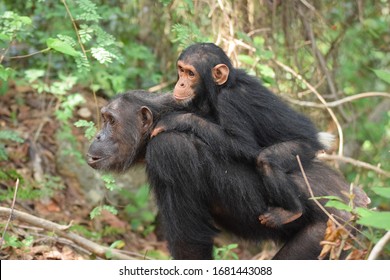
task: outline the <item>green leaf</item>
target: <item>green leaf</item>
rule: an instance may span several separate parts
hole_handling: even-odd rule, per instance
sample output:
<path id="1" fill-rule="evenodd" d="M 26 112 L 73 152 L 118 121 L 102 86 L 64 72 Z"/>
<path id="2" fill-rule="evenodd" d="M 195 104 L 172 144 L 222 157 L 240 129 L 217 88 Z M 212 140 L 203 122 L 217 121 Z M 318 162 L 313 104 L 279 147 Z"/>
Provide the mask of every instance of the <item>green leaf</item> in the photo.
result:
<path id="1" fill-rule="evenodd" d="M 129 204 L 125 207 L 125 211 L 130 214 L 134 214 L 138 212 L 139 208 L 133 205 Z"/>
<path id="2" fill-rule="evenodd" d="M 29 83 L 32 83 L 45 76 L 45 71 L 40 69 L 27 69 L 29 70 L 25 70 L 25 80 L 26 78 Z"/>
<path id="3" fill-rule="evenodd" d="M 365 226 L 372 227 L 380 229 L 390 230 L 390 213 L 389 211 L 383 212 L 378 212 L 366 209 L 365 210 L 359 209 L 358 213 L 363 215 L 358 219 L 357 223 Z"/>
<path id="4" fill-rule="evenodd" d="M 389 198 L 390 200 L 390 187 L 374 187 L 372 188 L 371 188 L 374 192 L 380 196 L 384 197 L 385 198 Z"/>
<path id="5" fill-rule="evenodd" d="M 125 242 L 122 240 L 118 240 L 114 242 L 109 246 L 109 248 L 114 249 L 121 249 L 125 246 Z"/>
<path id="6" fill-rule="evenodd" d="M 328 207 L 337 208 L 335 209 L 351 212 L 353 209 L 351 207 L 344 203 L 339 201 L 333 200 L 332 201 L 328 201 L 325 205 L 327 207 Z"/>
<path id="7" fill-rule="evenodd" d="M 155 219 L 155 214 L 154 216 L 153 212 L 147 211 L 143 212 L 141 212 L 141 216 L 143 221 L 146 222 L 153 222 Z"/>
<path id="8" fill-rule="evenodd" d="M 320 199 L 334 200 L 342 202 L 343 200 L 340 198 L 336 196 L 328 195 L 330 196 L 322 196 L 312 198 L 317 200 Z"/>
<path id="9" fill-rule="evenodd" d="M 265 41 L 264 37 L 260 36 L 256 36 L 255 38 L 254 36 L 253 42 L 254 40 L 254 45 L 258 48 L 263 48 Z"/>
<path id="10" fill-rule="evenodd" d="M 83 120 L 80 120 L 76 122 L 73 124 L 77 127 L 84 127 L 86 128 L 85 133 L 85 137 L 89 140 L 91 140 L 95 135 L 97 130 L 94 123 L 95 122 Z"/>
<path id="11" fill-rule="evenodd" d="M 34 239 L 34 237 L 32 236 L 27 236 L 22 242 L 24 246 L 28 247 L 33 245 Z"/>
<path id="12" fill-rule="evenodd" d="M 238 55 L 239 62 L 240 61 L 248 65 L 253 65 L 255 62 L 254 58 L 248 55 Z"/>
<path id="13" fill-rule="evenodd" d="M 238 248 L 238 244 L 229 244 L 228 246 L 227 244 L 227 249 L 231 250 L 234 249 Z"/>
<path id="14" fill-rule="evenodd" d="M 105 255 L 107 259 L 111 259 L 113 256 L 112 250 L 110 249 L 106 251 L 105 254 Z"/>
<path id="15" fill-rule="evenodd" d="M 26 25 L 31 25 L 32 23 L 32 21 L 29 17 L 25 16 L 19 16 L 18 20 L 23 24 Z"/>
<path id="16" fill-rule="evenodd" d="M 102 174 L 102 179 L 105 183 L 105 187 L 109 190 L 112 191 L 120 189 L 120 187 L 116 185 L 115 179 L 113 175 L 108 173 L 103 175 Z"/>
<path id="17" fill-rule="evenodd" d="M 370 210 L 366 208 L 361 207 L 357 207 L 355 210 L 358 215 L 362 217 L 366 217 L 370 215 L 371 215 L 372 210 Z"/>
<path id="18" fill-rule="evenodd" d="M 91 71 L 90 70 L 90 64 L 86 56 L 82 55 L 79 56 L 75 58 L 76 65 L 79 73 L 83 73 Z"/>
<path id="19" fill-rule="evenodd" d="M 5 239 L 5 243 L 6 245 L 14 248 L 18 248 L 22 247 L 23 244 L 18 239 L 16 236 L 8 236 L 6 235 Z"/>
<path id="20" fill-rule="evenodd" d="M 3 65 L 0 65 L 0 79 L 4 81 L 7 81 L 10 76 L 12 75 L 13 71 L 13 69 L 6 67 L 8 68 L 4 68 Z"/>
<path id="21" fill-rule="evenodd" d="M 102 64 L 107 63 L 112 63 L 113 61 L 113 59 L 118 59 L 118 57 L 114 54 L 101 47 L 96 48 L 92 47 L 91 50 L 92 56 Z"/>
<path id="22" fill-rule="evenodd" d="M 118 211 L 115 207 L 108 205 L 104 205 L 102 206 L 98 206 L 93 209 L 90 213 L 90 218 L 93 219 L 96 217 L 101 215 L 102 210 L 105 210 L 115 215 L 117 215 Z"/>
<path id="23" fill-rule="evenodd" d="M 96 217 L 101 215 L 102 207 L 103 206 L 97 206 L 99 207 L 95 207 L 90 213 L 90 218 L 91 220 L 95 218 Z"/>
<path id="24" fill-rule="evenodd" d="M 3 161 L 8 160 L 8 155 L 6 150 L 5 145 L 4 146 L 1 142 L 0 145 L 0 161 Z"/>
<path id="25" fill-rule="evenodd" d="M 103 209 L 115 215 L 119 214 L 118 213 L 118 210 L 114 207 L 109 205 L 103 205 L 102 209 Z"/>
<path id="26" fill-rule="evenodd" d="M 77 57 L 81 55 L 81 53 L 77 51 L 69 44 L 65 42 L 55 38 L 48 38 L 46 41 L 48 47 L 62 53 L 75 57 Z"/>
<path id="27" fill-rule="evenodd" d="M 266 77 L 271 78 L 275 78 L 275 73 L 273 69 L 267 65 L 263 64 L 257 64 L 257 68 L 260 72 L 262 76 L 262 78 Z"/>
<path id="28" fill-rule="evenodd" d="M 0 34 L 0 40 L 6 42 L 12 41 L 10 40 L 13 38 L 5 34 L 1 33 Z"/>
<path id="29" fill-rule="evenodd" d="M 10 130 L 3 130 L 1 131 L 0 132 L 0 140 L 8 140 L 19 143 L 23 143 L 24 141 L 24 139 L 19 136 L 17 132 Z"/>
<path id="30" fill-rule="evenodd" d="M 377 70 L 373 69 L 374 73 L 378 76 L 377 77 L 390 84 L 390 72 L 388 71 L 381 70 Z"/>
<path id="31" fill-rule="evenodd" d="M 149 198 L 150 191 L 148 185 L 144 185 L 140 187 L 135 196 L 135 199 L 138 206 L 144 206 L 147 202 Z"/>

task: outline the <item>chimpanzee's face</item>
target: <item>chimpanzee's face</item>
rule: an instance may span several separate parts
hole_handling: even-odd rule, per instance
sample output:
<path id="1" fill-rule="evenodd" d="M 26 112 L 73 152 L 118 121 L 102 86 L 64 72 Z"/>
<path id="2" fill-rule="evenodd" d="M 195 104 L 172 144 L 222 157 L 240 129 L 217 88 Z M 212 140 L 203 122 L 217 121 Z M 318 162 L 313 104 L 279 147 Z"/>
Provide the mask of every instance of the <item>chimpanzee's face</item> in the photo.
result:
<path id="1" fill-rule="evenodd" d="M 129 167 L 139 160 L 140 150 L 144 148 L 145 144 L 145 134 L 152 124 L 153 120 L 152 113 L 147 107 L 129 103 L 120 96 L 101 109 L 101 113 L 103 121 L 102 129 L 98 132 L 94 140 L 90 146 L 87 155 L 88 164 L 95 169 L 115 171 L 119 172 L 127 170 Z"/>
<path id="2" fill-rule="evenodd" d="M 196 68 L 192 62 L 195 58 L 190 57 L 185 60 L 179 60 L 177 63 L 178 80 L 176 83 L 173 93 L 174 97 L 176 101 L 184 103 L 188 103 L 192 100 L 199 94 L 205 94 L 200 92 L 199 91 L 199 85 L 205 81 L 204 75 L 211 75 L 212 77 L 213 84 L 209 85 L 206 85 L 206 88 L 216 86 L 223 85 L 227 81 L 229 74 L 229 68 L 224 64 L 220 64 L 216 65 L 212 68 L 210 73 L 205 74 L 201 74 Z"/>

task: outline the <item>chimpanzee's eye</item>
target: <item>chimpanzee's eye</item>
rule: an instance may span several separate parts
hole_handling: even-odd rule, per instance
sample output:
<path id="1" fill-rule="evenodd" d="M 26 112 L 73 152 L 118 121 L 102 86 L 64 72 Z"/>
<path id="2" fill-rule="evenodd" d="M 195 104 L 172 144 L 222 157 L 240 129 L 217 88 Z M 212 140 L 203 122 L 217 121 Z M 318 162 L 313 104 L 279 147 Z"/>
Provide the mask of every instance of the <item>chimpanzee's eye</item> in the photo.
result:
<path id="1" fill-rule="evenodd" d="M 115 120 L 114 116 L 108 113 L 103 113 L 102 116 L 103 120 L 105 123 L 109 123 L 111 125 L 115 124 Z"/>
<path id="2" fill-rule="evenodd" d="M 112 115 L 108 115 L 107 117 L 107 121 L 112 125 L 115 124 L 115 119 Z"/>

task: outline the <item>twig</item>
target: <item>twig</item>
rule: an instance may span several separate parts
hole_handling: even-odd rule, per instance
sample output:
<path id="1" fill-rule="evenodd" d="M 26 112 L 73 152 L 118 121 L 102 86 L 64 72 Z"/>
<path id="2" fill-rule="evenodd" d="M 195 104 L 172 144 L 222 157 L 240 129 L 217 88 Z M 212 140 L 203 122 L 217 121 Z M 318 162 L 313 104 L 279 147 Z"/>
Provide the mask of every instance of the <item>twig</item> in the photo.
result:
<path id="1" fill-rule="evenodd" d="M 263 28 L 261 28 L 253 30 L 252 30 L 246 34 L 250 37 L 251 37 L 258 33 L 264 33 L 262 32 L 266 33 L 271 31 L 271 28 L 267 27 Z"/>
<path id="2" fill-rule="evenodd" d="M 329 108 L 326 101 L 313 86 L 309 83 L 300 75 L 293 70 L 293 69 L 279 61 L 275 60 L 275 63 L 281 67 L 286 71 L 291 73 L 293 75 L 299 80 L 303 82 L 317 97 L 325 107 L 329 113 L 337 127 L 339 138 L 339 145 L 338 154 L 341 156 L 343 153 L 343 132 L 340 124 L 337 118 L 332 109 Z"/>
<path id="3" fill-rule="evenodd" d="M 324 73 L 328 83 L 329 88 L 333 96 L 337 97 L 337 93 L 335 85 L 327 66 L 327 64 L 322 54 L 317 45 L 312 26 L 308 19 L 307 14 L 307 12 L 302 11 L 302 9 L 300 5 L 298 8 L 298 13 L 300 16 L 303 24 L 306 31 L 306 35 L 309 37 L 315 57 L 317 58 L 318 62 Z M 309 3 L 304 3 L 305 1 L 301 0 L 301 1 L 305 6 Z"/>
<path id="4" fill-rule="evenodd" d="M 313 92 L 309 89 L 305 90 L 304 90 L 300 92 L 297 92 L 297 96 L 301 98 L 302 97 L 305 95 L 312 93 Z M 319 80 L 316 85 L 313 85 L 314 88 L 318 89 L 324 82 L 326 78 L 325 76 L 322 76 Z M 297 102 L 299 102 L 298 99 Z M 321 103 L 320 105 L 322 105 Z"/>
<path id="5" fill-rule="evenodd" d="M 19 185 L 19 178 L 17 178 L 15 185 L 15 187 L 13 199 L 11 206 L 10 213 L 9 212 L 9 217 L 6 224 L 3 232 L 2 235 L 0 242 L 0 250 L 2 247 L 5 236 L 6 233 L 11 220 L 13 216 L 15 203 L 16 202 L 16 198 Z"/>
<path id="6" fill-rule="evenodd" d="M 299 155 L 297 155 L 296 158 L 298 162 L 299 166 L 305 182 L 308 188 L 309 193 L 311 198 L 324 213 L 338 226 L 345 229 L 345 230 L 350 237 L 362 247 L 364 247 L 364 246 L 350 231 L 346 229 L 346 227 L 341 224 L 337 219 L 335 219 L 333 215 L 328 212 L 325 208 L 315 197 L 310 184 L 307 177 L 301 162 Z"/>
<path id="7" fill-rule="evenodd" d="M 27 58 L 35 55 L 38 54 L 50 51 L 51 49 L 52 48 L 47 48 L 36 52 L 24 55 L 9 57 L 10 61 L 12 59 L 18 59 Z"/>
<path id="8" fill-rule="evenodd" d="M 308 8 L 314 12 L 316 12 L 316 11 L 315 7 L 311 5 L 311 4 L 304 0 L 301 0 L 302 4 L 303 4 Z"/>
<path id="9" fill-rule="evenodd" d="M 64 6 L 71 21 L 77 37 L 78 41 L 79 44 L 86 60 L 88 60 L 88 57 L 85 49 L 83 44 L 77 27 L 76 22 L 73 17 L 66 2 L 66 0 L 61 0 Z M 95 90 L 93 90 L 93 94 L 96 107 L 96 114 L 98 126 L 99 130 L 100 128 L 99 107 L 98 105 L 97 98 Z M 93 81 L 90 83 L 93 84 Z"/>
<path id="10" fill-rule="evenodd" d="M 10 215 L 12 214 L 14 218 L 20 221 L 28 223 L 34 226 L 43 228 L 48 231 L 50 231 L 62 237 L 70 240 L 81 247 L 91 252 L 100 257 L 105 259 L 107 258 L 106 253 L 110 253 L 114 259 L 127 260 L 134 259 L 122 253 L 117 250 L 105 247 L 95 243 L 89 240 L 71 232 L 64 232 L 70 227 L 57 224 L 53 222 L 40 218 L 34 216 L 20 211 L 7 208 L 3 207 L 0 207 L 0 215 Z"/>
<path id="11" fill-rule="evenodd" d="M 385 246 L 390 240 L 390 231 L 388 231 L 377 243 L 372 250 L 368 258 L 368 260 L 373 260 L 377 259 L 380 253 L 381 253 Z"/>
<path id="12" fill-rule="evenodd" d="M 318 202 L 318 201 L 315 197 L 310 184 L 307 177 L 301 162 L 299 155 L 297 155 L 296 158 L 298 162 L 300 169 L 309 192 L 311 198 L 324 213 L 336 224 L 341 227 L 343 227 L 325 208 L 322 204 Z"/>
<path id="13" fill-rule="evenodd" d="M 372 170 L 381 175 L 388 177 L 390 177 L 390 172 L 384 170 L 378 167 L 365 162 L 354 159 L 349 157 L 336 155 L 320 154 L 317 156 L 321 159 L 330 160 L 335 160 L 345 162 L 360 167 L 370 170 Z"/>
<path id="14" fill-rule="evenodd" d="M 313 102 L 295 100 L 290 98 L 286 98 L 286 100 L 294 104 L 302 106 L 318 108 L 335 107 L 339 106 L 345 103 L 360 99 L 371 97 L 381 97 L 390 98 L 390 93 L 382 92 L 367 92 L 363 93 L 357 94 L 350 96 L 331 102 L 327 102 L 326 105 Z"/>
<path id="15" fill-rule="evenodd" d="M 1 55 L 0 53 L 0 63 L 2 63 L 2 62 L 9 50 L 15 38 L 15 34 L 16 35 L 14 31 L 14 34 L 13 34 L 11 39 L 7 47 Z"/>
<path id="16" fill-rule="evenodd" d="M 162 89 L 167 87 L 175 82 L 176 81 L 170 81 L 166 82 L 163 82 L 159 84 L 149 88 L 148 91 L 151 92 L 156 92 L 161 90 Z"/>
<path id="17" fill-rule="evenodd" d="M 75 30 L 76 35 L 78 39 L 79 44 L 85 57 L 87 58 L 86 52 L 83 45 L 81 41 L 81 37 L 80 37 L 76 23 L 76 22 L 73 17 L 66 2 L 66 0 L 62 0 L 63 5 L 64 5 L 68 15 L 70 18 L 72 22 L 72 24 Z"/>

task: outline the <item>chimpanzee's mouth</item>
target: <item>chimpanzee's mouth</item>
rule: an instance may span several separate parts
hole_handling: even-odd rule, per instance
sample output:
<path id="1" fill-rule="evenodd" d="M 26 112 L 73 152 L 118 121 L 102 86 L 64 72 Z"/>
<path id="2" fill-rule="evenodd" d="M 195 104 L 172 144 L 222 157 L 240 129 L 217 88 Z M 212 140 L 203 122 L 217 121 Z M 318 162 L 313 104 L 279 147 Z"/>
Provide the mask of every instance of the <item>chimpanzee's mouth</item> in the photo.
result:
<path id="1" fill-rule="evenodd" d="M 91 154 L 87 154 L 87 163 L 92 166 L 105 159 L 105 157 L 101 157 L 92 155 Z"/>

